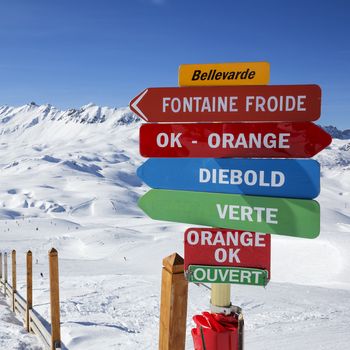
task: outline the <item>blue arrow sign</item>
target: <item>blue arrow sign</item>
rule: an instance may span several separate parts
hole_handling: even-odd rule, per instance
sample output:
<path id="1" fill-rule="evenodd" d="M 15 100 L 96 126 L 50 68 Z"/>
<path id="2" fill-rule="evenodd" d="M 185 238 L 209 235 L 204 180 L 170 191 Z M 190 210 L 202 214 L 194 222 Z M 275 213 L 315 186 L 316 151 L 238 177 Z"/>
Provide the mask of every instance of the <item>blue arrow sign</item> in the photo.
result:
<path id="1" fill-rule="evenodd" d="M 314 160 L 270 159 L 212 158 L 151 158 L 138 168 L 137 175 L 148 185 L 153 188 L 160 189 L 182 190 L 263 196 L 313 199 L 318 196 L 320 191 L 320 164 Z"/>

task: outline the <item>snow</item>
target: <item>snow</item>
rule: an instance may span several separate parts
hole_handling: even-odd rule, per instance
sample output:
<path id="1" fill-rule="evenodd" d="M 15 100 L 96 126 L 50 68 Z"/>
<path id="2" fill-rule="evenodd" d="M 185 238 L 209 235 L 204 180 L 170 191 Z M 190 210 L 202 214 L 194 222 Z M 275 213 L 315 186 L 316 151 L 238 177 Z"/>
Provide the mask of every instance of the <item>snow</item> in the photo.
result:
<path id="1" fill-rule="evenodd" d="M 26 331 L 23 327 L 22 322 L 13 314 L 5 300 L 2 294 L 0 297 L 0 349 L 16 349 L 37 350 L 41 350 L 41 345 L 35 336 L 26 332 Z"/>
<path id="2" fill-rule="evenodd" d="M 70 350 L 115 349 L 157 349 L 158 336 L 161 262 L 163 258 L 175 252 L 183 255 L 183 233 L 188 225 L 157 221 L 147 218 L 137 206 L 137 199 L 149 189 L 136 176 L 136 168 L 144 161 L 138 153 L 138 130 L 140 125 L 127 109 L 113 109 L 89 104 L 78 110 L 60 111 L 49 105 L 42 106 L 0 107 L 0 230 L 2 251 L 17 250 L 18 278 L 18 291 L 25 296 L 25 252 L 30 249 L 33 253 L 34 269 L 34 308 L 49 322 L 48 250 L 53 246 L 59 251 L 62 336 L 64 345 Z M 291 350 L 322 349 L 343 350 L 349 348 L 350 298 L 350 153 L 349 140 L 334 140 L 331 146 L 316 157 L 322 164 L 322 190 L 319 199 L 322 211 L 321 236 L 314 240 L 277 236 L 272 236 L 272 280 L 266 288 L 246 286 L 232 286 L 232 302 L 243 307 L 245 319 L 245 340 L 247 349 Z M 0 349 L 38 349 L 39 341 L 26 333 L 0 298 Z M 190 284 L 189 293 L 186 349 L 193 349 L 190 333 L 193 315 L 208 310 L 210 293 L 206 288 Z"/>

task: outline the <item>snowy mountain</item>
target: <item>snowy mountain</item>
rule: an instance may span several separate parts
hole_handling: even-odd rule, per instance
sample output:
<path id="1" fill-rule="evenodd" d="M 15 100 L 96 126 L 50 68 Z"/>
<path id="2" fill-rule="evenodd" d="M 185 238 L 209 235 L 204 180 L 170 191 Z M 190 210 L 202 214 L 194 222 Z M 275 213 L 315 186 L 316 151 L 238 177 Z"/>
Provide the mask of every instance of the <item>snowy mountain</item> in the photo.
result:
<path id="1" fill-rule="evenodd" d="M 97 106 L 91 103 L 87 105 L 83 106 L 79 109 L 71 109 L 64 111 L 59 110 L 49 104 L 37 106 L 33 101 L 32 103 L 19 107 L 0 106 L 0 135 L 6 134 L 25 129 L 30 128 L 44 121 L 60 121 L 66 123 L 75 122 L 73 123 L 92 124 L 102 123 L 113 118 L 115 125 L 128 124 L 139 120 L 139 118 L 135 116 L 126 108 L 115 109 L 117 108 L 101 107 Z"/>
<path id="2" fill-rule="evenodd" d="M 329 126 L 323 126 L 323 129 L 329 133 L 332 137 L 332 138 L 343 139 L 350 139 L 350 129 L 342 130 L 340 130 L 336 127 L 331 125 Z"/>
<path id="3" fill-rule="evenodd" d="M 35 125 L 44 120 L 70 122 L 86 124 L 93 124 L 102 123 L 110 119 L 114 119 L 116 125 L 122 125 L 140 121 L 140 119 L 131 112 L 127 107 L 123 108 L 119 108 L 99 107 L 92 103 L 87 104 L 79 109 L 69 109 L 65 111 L 60 110 L 50 104 L 42 105 L 37 105 L 34 101 L 29 104 L 19 107 L 0 106 L 0 116 L 1 134 L 4 134 L 16 131 L 22 128 L 27 128 Z M 330 125 L 328 126 L 321 126 L 325 130 L 334 138 L 341 139 L 350 139 L 350 129 L 340 130 L 334 126 Z"/>
<path id="4" fill-rule="evenodd" d="M 176 251 L 183 255 L 183 232 L 188 225 L 154 221 L 146 217 L 136 205 L 137 199 L 149 189 L 136 177 L 136 168 L 144 161 L 138 151 L 138 130 L 141 122 L 126 108 L 114 109 L 90 104 L 76 110 L 61 111 L 50 105 L 39 106 L 33 103 L 20 107 L 0 107 L 0 250 L 18 250 L 18 289 L 24 296 L 24 252 L 31 249 L 38 263 L 34 265 L 34 306 L 45 318 L 49 319 L 48 301 L 47 250 L 53 246 L 58 249 L 60 258 L 62 338 L 69 350 L 112 349 L 128 350 L 137 349 L 157 349 L 161 260 Z M 246 349 L 293 350 L 320 349 L 345 350 L 350 342 L 348 327 L 350 317 L 350 141 L 344 139 L 347 131 L 338 132 L 341 136 L 315 158 L 322 164 L 322 191 L 318 200 L 322 209 L 322 233 L 315 241 L 274 235 L 272 242 L 272 279 L 267 288 L 232 286 L 232 301 L 243 308 L 246 321 Z M 210 294 L 206 288 L 190 285 L 187 349 L 193 349 L 190 333 L 192 315 L 208 309 Z M 24 339 L 21 348 L 36 349 L 35 341 Z"/>

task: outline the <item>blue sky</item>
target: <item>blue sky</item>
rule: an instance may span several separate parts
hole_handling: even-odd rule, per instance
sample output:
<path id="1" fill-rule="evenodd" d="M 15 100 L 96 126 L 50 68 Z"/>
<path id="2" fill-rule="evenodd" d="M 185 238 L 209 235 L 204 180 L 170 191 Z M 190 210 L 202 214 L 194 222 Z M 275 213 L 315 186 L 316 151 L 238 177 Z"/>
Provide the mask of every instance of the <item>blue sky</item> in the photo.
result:
<path id="1" fill-rule="evenodd" d="M 350 128 L 350 0 L 293 1 L 205 0 L 62 0 L 58 1 L 38 0 L 3 0 L 0 5 L 0 105 L 20 105 L 33 101 L 39 104 L 50 103 L 60 108 L 78 107 L 90 102 L 113 107 L 124 106 L 144 88 L 154 86 L 176 86 L 178 65 L 182 63 L 202 63 L 238 61 L 268 61 L 271 65 L 271 84 L 320 84 L 323 94 L 321 124 L 334 124 L 343 128 Z"/>

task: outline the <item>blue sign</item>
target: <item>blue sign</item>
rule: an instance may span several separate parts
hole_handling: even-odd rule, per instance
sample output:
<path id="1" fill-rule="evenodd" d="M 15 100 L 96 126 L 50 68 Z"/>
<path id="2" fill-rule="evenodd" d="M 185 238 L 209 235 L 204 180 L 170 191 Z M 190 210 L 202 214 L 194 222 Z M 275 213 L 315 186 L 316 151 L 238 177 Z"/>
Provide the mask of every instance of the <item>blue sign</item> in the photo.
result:
<path id="1" fill-rule="evenodd" d="M 312 199 L 318 196 L 320 191 L 320 164 L 314 160 L 274 159 L 210 158 L 151 158 L 138 168 L 137 174 L 148 186 L 158 189 L 184 190 L 193 191 L 248 195 L 278 197 L 299 198 Z"/>

